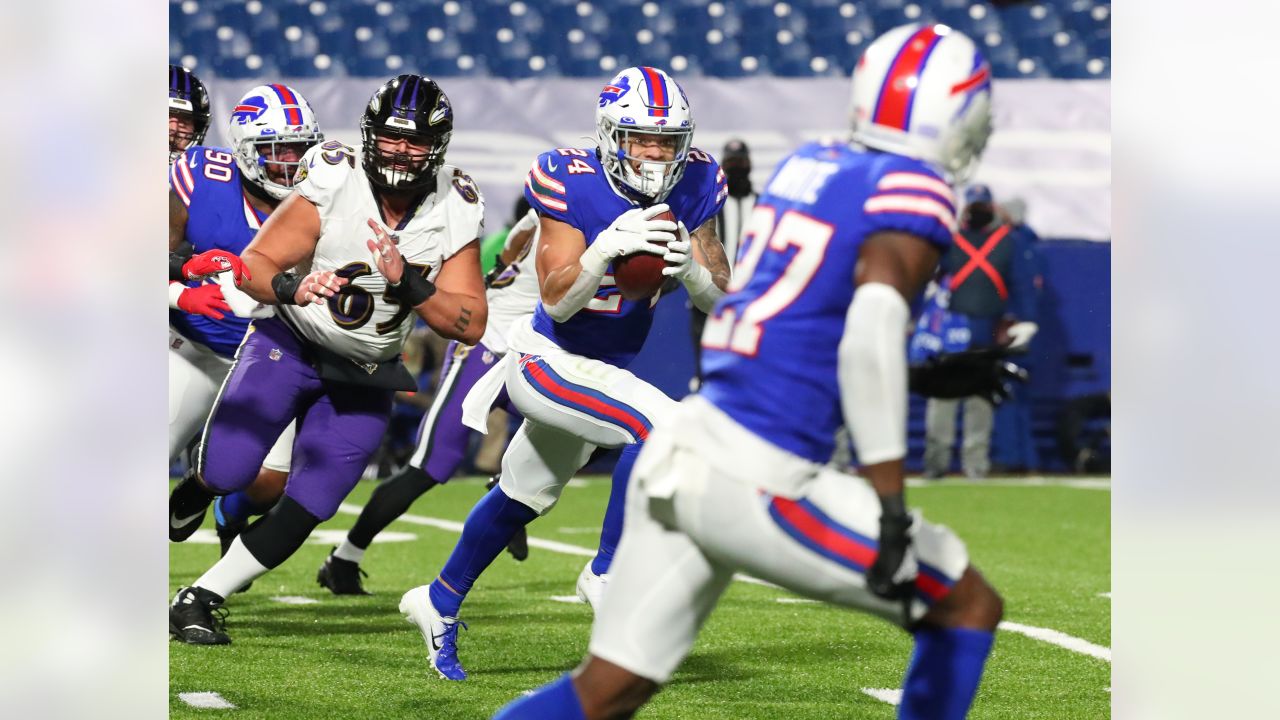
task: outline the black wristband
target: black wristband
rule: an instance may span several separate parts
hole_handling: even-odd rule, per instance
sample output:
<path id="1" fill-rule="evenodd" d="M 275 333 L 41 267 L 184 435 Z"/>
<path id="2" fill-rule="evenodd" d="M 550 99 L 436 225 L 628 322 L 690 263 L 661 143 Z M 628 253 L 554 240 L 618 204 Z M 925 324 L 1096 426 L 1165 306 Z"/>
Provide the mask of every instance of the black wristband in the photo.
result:
<path id="1" fill-rule="evenodd" d="M 406 265 L 400 282 L 395 284 L 388 284 L 388 293 L 394 297 L 407 307 L 416 307 L 430 298 L 436 291 L 436 286 L 411 267 Z"/>
<path id="2" fill-rule="evenodd" d="M 296 305 L 295 295 L 302 279 L 292 272 L 285 271 L 279 273 L 272 278 L 271 285 L 279 304 L 286 305 Z"/>
<path id="3" fill-rule="evenodd" d="M 882 509 L 882 519 L 892 517 L 901 517 L 907 514 L 904 497 L 902 493 L 897 493 L 887 496 L 879 496 Z"/>
<path id="4" fill-rule="evenodd" d="M 183 265 L 191 258 L 194 253 L 194 247 L 190 243 L 183 241 L 176 250 L 169 253 L 169 280 L 184 282 L 188 280 L 184 275 L 182 271 Z"/>

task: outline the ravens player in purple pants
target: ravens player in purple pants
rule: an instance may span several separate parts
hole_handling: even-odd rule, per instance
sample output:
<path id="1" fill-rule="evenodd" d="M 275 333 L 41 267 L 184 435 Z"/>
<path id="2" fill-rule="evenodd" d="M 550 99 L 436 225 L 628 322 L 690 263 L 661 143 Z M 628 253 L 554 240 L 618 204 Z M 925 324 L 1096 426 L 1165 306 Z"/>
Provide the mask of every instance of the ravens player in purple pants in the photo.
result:
<path id="1" fill-rule="evenodd" d="M 290 479 L 279 505 L 233 541 L 224 557 L 192 584 L 178 590 L 169 610 L 170 633 L 194 645 L 231 642 L 215 613 L 230 593 L 285 561 L 321 522 L 333 516 L 362 473 L 385 431 L 395 390 L 417 387 L 399 359 L 415 313 L 439 334 L 472 345 L 482 337 L 488 319 L 477 246 L 483 223 L 483 203 L 477 186 L 461 169 L 443 164 L 453 124 L 452 104 L 434 81 L 417 75 L 400 75 L 376 90 L 360 120 L 363 150 L 359 168 L 354 149 L 334 141 L 309 149 L 295 179 L 295 188 L 241 255 L 252 278 L 244 286 L 251 298 L 276 305 L 276 316 L 253 321 L 210 415 L 197 454 L 197 482 L 187 483 L 170 497 L 171 511 L 185 515 L 207 506 L 212 498 L 248 487 L 273 441 L 288 424 L 298 421 Z"/>

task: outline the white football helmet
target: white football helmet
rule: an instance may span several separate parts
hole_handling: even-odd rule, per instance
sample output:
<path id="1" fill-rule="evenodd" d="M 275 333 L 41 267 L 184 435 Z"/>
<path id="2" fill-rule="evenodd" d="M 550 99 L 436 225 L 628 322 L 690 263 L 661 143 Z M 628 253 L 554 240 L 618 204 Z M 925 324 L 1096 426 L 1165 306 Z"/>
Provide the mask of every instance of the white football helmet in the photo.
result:
<path id="1" fill-rule="evenodd" d="M 854 70 L 851 109 L 854 141 L 878 150 L 917 158 L 933 164 L 947 174 L 952 183 L 962 183 L 973 170 L 991 134 L 991 72 L 989 64 L 973 42 L 962 33 L 947 26 L 912 24 L 889 30 L 869 45 Z"/>
<path id="2" fill-rule="evenodd" d="M 296 169 L 301 163 L 301 155 L 313 145 L 324 139 L 309 103 L 294 88 L 281 84 L 257 86 L 246 93 L 231 112 L 228 137 L 241 172 L 245 178 L 278 200 L 286 197 L 292 188 Z M 267 168 L 268 164 L 278 166 L 275 180 Z"/>
<path id="3" fill-rule="evenodd" d="M 601 90 L 596 116 L 596 133 L 603 167 L 612 179 L 627 189 L 654 202 L 661 202 L 682 178 L 692 141 L 694 123 L 688 101 L 682 88 L 664 71 L 656 68 L 644 66 L 625 69 Z M 628 139 L 633 134 L 661 136 L 674 145 L 674 158 L 669 161 L 659 161 L 627 155 Z"/>

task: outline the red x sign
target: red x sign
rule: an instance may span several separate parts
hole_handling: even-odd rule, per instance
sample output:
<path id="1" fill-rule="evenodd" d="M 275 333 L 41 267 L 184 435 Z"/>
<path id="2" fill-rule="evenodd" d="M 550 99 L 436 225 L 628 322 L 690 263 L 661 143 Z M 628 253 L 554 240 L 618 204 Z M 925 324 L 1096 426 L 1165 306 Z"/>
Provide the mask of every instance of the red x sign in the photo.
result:
<path id="1" fill-rule="evenodd" d="M 1008 291 L 1003 279 L 987 259 L 990 253 L 1009 232 L 1011 226 L 1003 225 L 988 237 L 980 249 L 976 248 L 959 233 L 954 233 L 954 240 L 957 246 L 969 256 L 969 260 L 951 279 L 950 286 L 952 290 L 959 287 L 974 271 L 980 269 L 990 278 L 1002 300 L 1008 300 Z"/>

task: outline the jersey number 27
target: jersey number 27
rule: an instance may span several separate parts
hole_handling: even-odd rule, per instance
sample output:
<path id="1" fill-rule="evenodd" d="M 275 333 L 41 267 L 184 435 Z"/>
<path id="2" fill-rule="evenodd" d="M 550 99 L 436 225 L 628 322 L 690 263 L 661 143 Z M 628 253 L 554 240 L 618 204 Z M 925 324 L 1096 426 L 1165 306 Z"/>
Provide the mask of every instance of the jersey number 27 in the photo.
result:
<path id="1" fill-rule="evenodd" d="M 750 357 L 757 355 L 768 320 L 780 314 L 797 299 L 818 271 L 835 227 L 794 210 L 786 212 L 775 225 L 776 212 L 773 207 L 757 205 L 752 213 L 744 239 L 745 248 L 734 270 L 733 277 L 726 291 L 731 294 L 743 290 L 750 282 L 765 252 L 783 254 L 797 249 L 770 284 L 740 309 L 727 304 L 706 322 L 702 343 L 705 348 L 726 350 Z"/>

